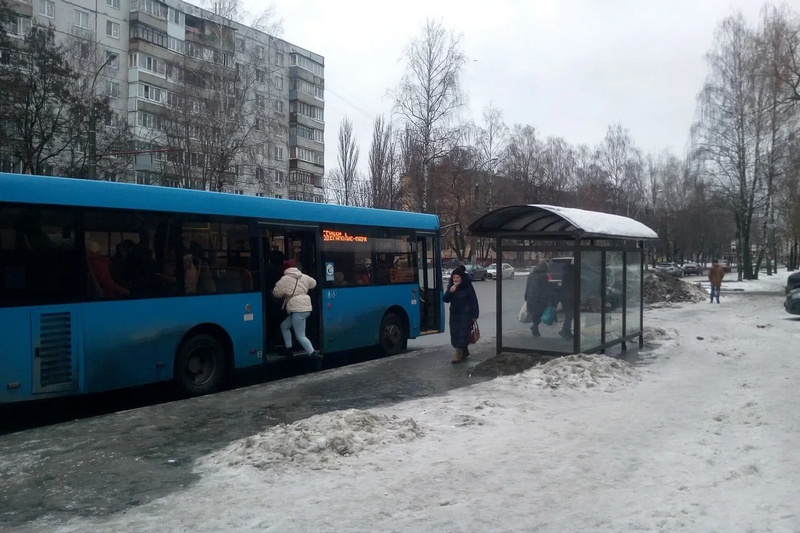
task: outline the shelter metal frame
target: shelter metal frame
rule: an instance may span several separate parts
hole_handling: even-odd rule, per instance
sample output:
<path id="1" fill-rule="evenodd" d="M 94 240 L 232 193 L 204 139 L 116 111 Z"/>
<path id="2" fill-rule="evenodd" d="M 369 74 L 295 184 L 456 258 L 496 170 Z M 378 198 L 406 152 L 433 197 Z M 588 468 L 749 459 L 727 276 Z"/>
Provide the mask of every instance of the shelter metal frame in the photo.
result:
<path id="1" fill-rule="evenodd" d="M 571 353 L 604 353 L 606 349 L 621 343 L 622 350 L 626 350 L 628 341 L 638 337 L 639 346 L 643 346 L 643 278 L 645 255 L 644 241 L 658 238 L 657 234 L 645 225 L 625 217 L 584 210 L 544 205 L 520 205 L 501 208 L 482 216 L 470 225 L 469 230 L 473 236 L 494 238 L 498 264 L 502 265 L 506 252 L 572 252 L 574 265 L 573 283 L 574 334 Z M 600 285 L 600 342 L 581 350 L 581 300 L 582 256 L 584 252 L 601 252 L 599 277 Z M 622 335 L 612 339 L 607 338 L 606 323 L 607 303 L 607 252 L 622 252 Z M 628 334 L 628 260 L 630 252 L 639 252 L 638 330 Z M 496 316 L 497 324 L 496 353 L 504 351 L 548 355 L 563 355 L 567 352 L 532 348 L 527 349 L 503 346 L 503 276 L 496 276 Z M 529 240 L 531 244 L 519 244 L 519 240 Z"/>

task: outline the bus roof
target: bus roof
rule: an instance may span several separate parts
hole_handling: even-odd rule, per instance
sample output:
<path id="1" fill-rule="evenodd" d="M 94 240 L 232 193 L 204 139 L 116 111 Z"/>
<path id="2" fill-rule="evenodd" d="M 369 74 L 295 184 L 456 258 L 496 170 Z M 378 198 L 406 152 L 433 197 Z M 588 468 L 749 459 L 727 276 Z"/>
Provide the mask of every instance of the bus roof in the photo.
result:
<path id="1" fill-rule="evenodd" d="M 0 173 L 0 201 L 23 203 L 189 213 L 229 216 L 242 216 L 267 220 L 366 225 L 429 230 L 439 230 L 439 221 L 436 215 L 379 209 L 364 208 L 281 199 L 267 198 L 149 185 L 141 185 L 69 178 Z"/>

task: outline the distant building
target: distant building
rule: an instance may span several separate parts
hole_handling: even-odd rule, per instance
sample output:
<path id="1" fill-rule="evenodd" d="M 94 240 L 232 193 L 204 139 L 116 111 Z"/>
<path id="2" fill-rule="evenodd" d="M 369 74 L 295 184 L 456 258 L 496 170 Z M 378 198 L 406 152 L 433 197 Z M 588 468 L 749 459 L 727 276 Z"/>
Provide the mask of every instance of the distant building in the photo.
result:
<path id="1" fill-rule="evenodd" d="M 95 93 L 107 95 L 118 117 L 126 117 L 133 130 L 135 142 L 126 155 L 133 159 L 125 176 L 105 171 L 98 162 L 97 179 L 221 190 L 233 193 L 324 202 L 324 57 L 181 0 L 70 0 L 8 0 L 18 19 L 6 28 L 10 36 L 22 39 L 32 25 L 52 23 L 89 77 L 107 61 L 96 80 Z M 2 170 L 22 172 L 6 159 Z"/>

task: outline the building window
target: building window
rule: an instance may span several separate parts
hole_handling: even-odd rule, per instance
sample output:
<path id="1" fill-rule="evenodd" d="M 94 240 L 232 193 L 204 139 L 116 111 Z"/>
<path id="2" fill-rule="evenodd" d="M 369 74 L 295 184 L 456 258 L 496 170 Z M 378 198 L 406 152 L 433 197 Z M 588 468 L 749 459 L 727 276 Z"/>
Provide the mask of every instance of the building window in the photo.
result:
<path id="1" fill-rule="evenodd" d="M 294 153 L 294 158 L 314 164 L 322 166 L 323 165 L 324 157 L 322 153 L 301 147 L 293 147 L 292 150 Z"/>
<path id="2" fill-rule="evenodd" d="M 108 80 L 106 82 L 106 95 L 112 98 L 119 98 L 120 84 L 116 82 Z"/>
<path id="3" fill-rule="evenodd" d="M 106 35 L 113 38 L 118 39 L 120 30 L 120 24 L 112 21 L 106 21 Z"/>
<path id="4" fill-rule="evenodd" d="M 140 83 L 138 87 L 138 97 L 160 104 L 164 103 L 165 97 L 165 91 L 162 89 L 148 85 Z"/>
<path id="5" fill-rule="evenodd" d="M 324 76 L 324 68 L 321 64 L 317 63 L 309 58 L 296 53 L 292 53 L 291 56 L 291 64 L 294 66 L 298 66 L 313 73 L 314 74 L 321 77 Z"/>
<path id="6" fill-rule="evenodd" d="M 256 178 L 257 180 L 262 181 L 264 180 L 265 176 L 265 172 L 263 168 L 261 167 L 257 167 L 255 172 Z"/>
<path id="7" fill-rule="evenodd" d="M 282 76 L 278 75 L 276 75 L 273 80 L 275 89 L 282 90 L 284 87 L 284 81 Z"/>
<path id="8" fill-rule="evenodd" d="M 283 160 L 284 158 L 284 148 L 282 147 L 276 147 L 278 146 L 274 147 L 274 158 L 277 160 Z"/>
<path id="9" fill-rule="evenodd" d="M 244 195 L 244 190 L 242 189 L 235 189 L 234 192 L 234 194 L 239 195 Z"/>
<path id="10" fill-rule="evenodd" d="M 279 52 L 275 52 L 275 59 L 276 65 L 280 66 L 284 66 L 284 57 L 283 53 Z"/>
<path id="11" fill-rule="evenodd" d="M 273 107 L 275 111 L 282 112 L 284 111 L 284 102 L 281 100 L 277 100 L 277 99 L 273 101 Z"/>
<path id="12" fill-rule="evenodd" d="M 90 43 L 81 41 L 78 45 L 76 52 L 76 56 L 81 60 L 89 60 L 92 54 L 93 47 Z"/>
<path id="13" fill-rule="evenodd" d="M 89 25 L 89 13 L 75 9 L 75 16 L 74 25 L 81 28 L 88 29 Z"/>
<path id="14" fill-rule="evenodd" d="M 262 69 L 256 69 L 256 81 L 260 83 L 264 83 L 266 78 L 265 73 Z"/>
<path id="15" fill-rule="evenodd" d="M 30 18 L 19 16 L 12 16 L 10 20 L 4 27 L 9 35 L 19 37 L 24 37 L 30 32 L 32 25 L 32 21 Z"/>
<path id="16" fill-rule="evenodd" d="M 169 10 L 169 21 L 173 23 L 181 26 L 185 26 L 185 15 L 180 11 L 170 7 Z"/>
<path id="17" fill-rule="evenodd" d="M 168 48 L 170 50 L 182 54 L 184 53 L 184 41 L 177 39 L 173 37 L 169 37 Z"/>
<path id="18" fill-rule="evenodd" d="M 115 69 L 119 69 L 119 54 L 109 50 L 106 50 L 105 53 L 107 63 L 109 67 Z M 112 57 L 113 55 L 113 59 L 109 59 Z"/>
<path id="19" fill-rule="evenodd" d="M 240 52 L 245 52 L 246 50 L 246 43 L 245 39 L 241 38 L 237 38 L 236 41 L 236 50 Z"/>
<path id="20" fill-rule="evenodd" d="M 276 171 L 275 174 L 275 180 L 278 185 L 283 186 L 285 182 L 285 175 L 283 171 Z"/>
<path id="21" fill-rule="evenodd" d="M 106 0 L 106 4 L 107 6 L 115 9 L 119 9 L 120 7 L 120 0 Z"/>
<path id="22" fill-rule="evenodd" d="M 303 115 L 307 116 L 322 123 L 323 119 L 323 109 L 315 106 L 312 106 L 303 102 L 295 101 L 291 101 L 291 111 Z"/>
<path id="23" fill-rule="evenodd" d="M 54 2 L 50 0 L 39 0 L 39 14 L 48 18 L 54 18 L 54 14 L 55 6 Z"/>

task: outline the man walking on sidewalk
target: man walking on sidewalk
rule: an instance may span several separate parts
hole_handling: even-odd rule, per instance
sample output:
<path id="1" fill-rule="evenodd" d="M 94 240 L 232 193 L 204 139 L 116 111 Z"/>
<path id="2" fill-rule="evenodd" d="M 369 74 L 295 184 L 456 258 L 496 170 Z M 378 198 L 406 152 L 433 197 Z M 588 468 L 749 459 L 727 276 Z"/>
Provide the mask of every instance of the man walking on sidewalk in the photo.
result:
<path id="1" fill-rule="evenodd" d="M 716 295 L 717 304 L 719 304 L 720 292 L 722 280 L 724 277 L 724 271 L 723 267 L 719 265 L 719 260 L 714 259 L 708 273 L 708 277 L 711 286 L 710 299 L 710 303 L 713 303 Z"/>

